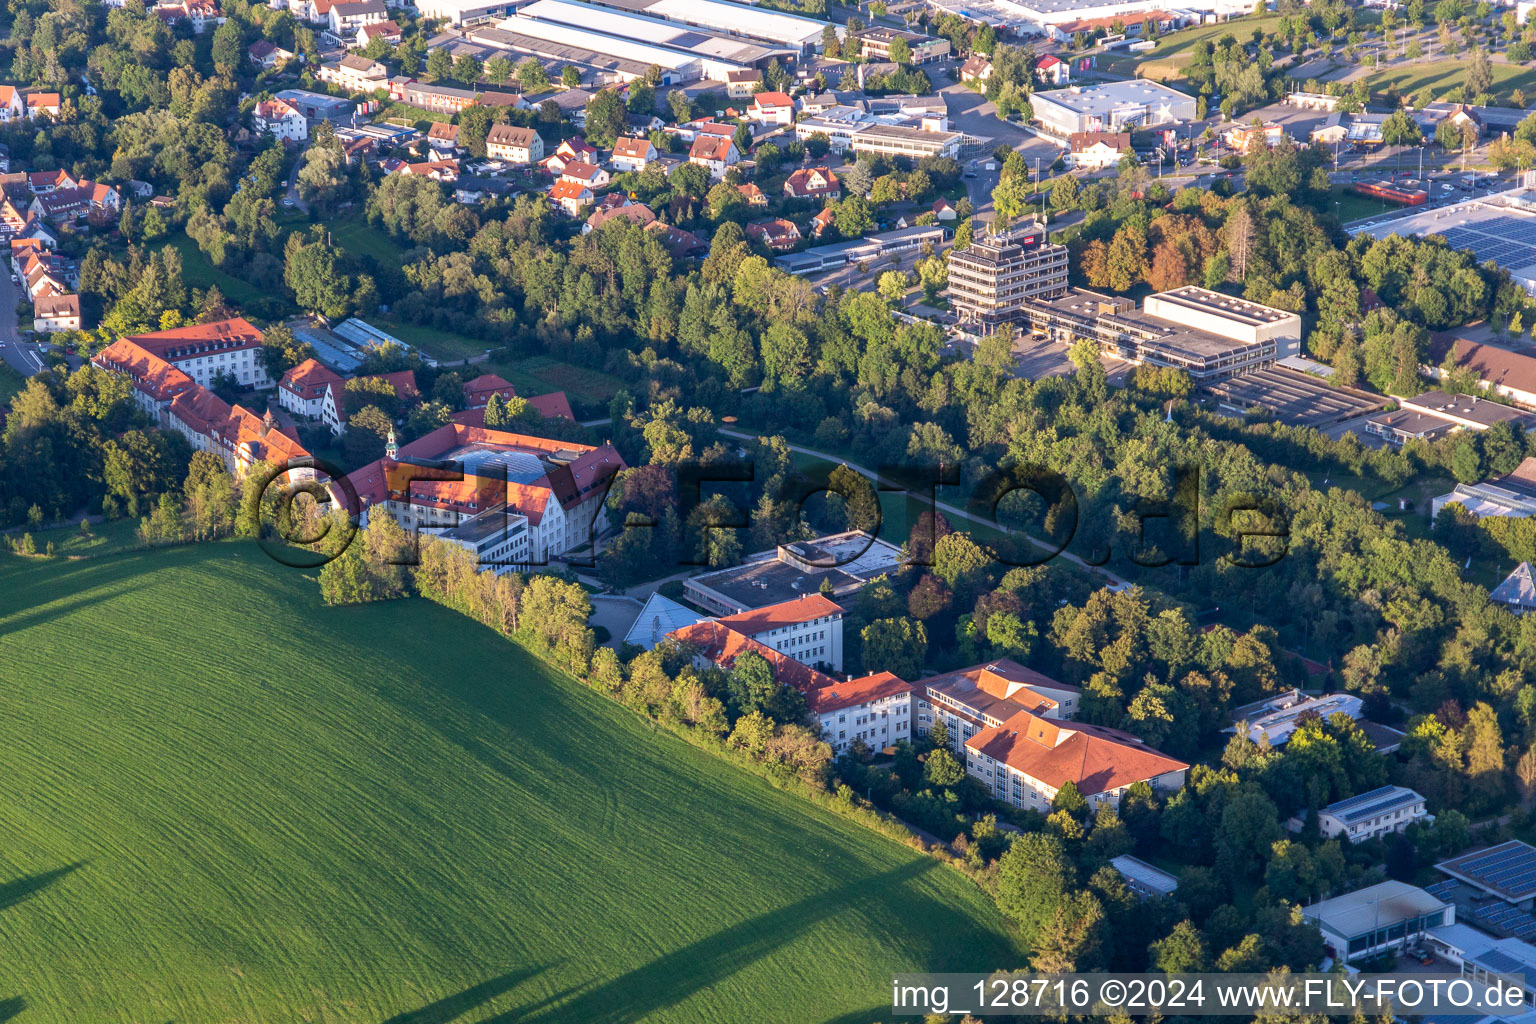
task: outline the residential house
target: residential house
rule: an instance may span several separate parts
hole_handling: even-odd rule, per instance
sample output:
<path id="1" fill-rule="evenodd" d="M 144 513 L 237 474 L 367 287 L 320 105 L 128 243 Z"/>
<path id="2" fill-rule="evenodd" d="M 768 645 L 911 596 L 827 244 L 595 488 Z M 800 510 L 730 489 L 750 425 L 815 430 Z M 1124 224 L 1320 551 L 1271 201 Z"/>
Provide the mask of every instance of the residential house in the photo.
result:
<path id="1" fill-rule="evenodd" d="M 963 742 L 967 773 L 984 784 L 995 799 L 1048 814 L 1060 789 L 1070 781 L 1093 810 L 1104 804 L 1116 809 L 1125 793 L 1135 784 L 1146 783 L 1156 792 L 1166 794 L 1182 788 L 1189 765 L 1157 751 L 1132 734 L 1097 725 L 1053 720 L 1027 711 L 1018 711 L 1000 725 L 989 726 Z"/>
<path id="2" fill-rule="evenodd" d="M 539 162 L 543 159 L 544 147 L 542 139 L 534 129 L 501 124 L 490 127 L 486 140 L 487 156 L 518 165 L 527 165 Z"/>
<path id="3" fill-rule="evenodd" d="M 609 184 L 611 176 L 606 168 L 584 161 L 571 161 L 564 166 L 561 172 L 560 180 L 582 185 L 592 189 L 602 188 Z"/>
<path id="4" fill-rule="evenodd" d="M 1437 333 L 1430 338 L 1429 359 L 1420 367 L 1426 375 L 1437 380 L 1444 377 L 1447 361 L 1459 369 L 1473 371 L 1482 387 L 1504 396 L 1517 405 L 1527 409 L 1536 409 L 1536 357 L 1501 347 L 1467 340 L 1448 333 Z"/>
<path id="5" fill-rule="evenodd" d="M 1330 804 L 1317 811 L 1319 830 L 1324 839 L 1342 838 L 1353 843 L 1404 832 L 1409 825 L 1415 822 L 1433 823 L 1435 816 L 1428 813 L 1424 797 L 1412 789 L 1395 785 L 1386 785 Z M 1292 819 L 1299 832 L 1302 822 L 1298 819 Z"/>
<path id="6" fill-rule="evenodd" d="M 810 229 L 811 238 L 819 239 L 826 230 L 834 226 L 835 222 L 834 208 L 829 204 L 812 218 Z"/>
<path id="7" fill-rule="evenodd" d="M 758 87 L 762 80 L 761 72 L 754 68 L 742 68 L 728 71 L 726 75 L 726 85 L 727 97 L 731 99 L 746 99 L 751 97 Z"/>
<path id="8" fill-rule="evenodd" d="M 51 171 L 36 171 L 27 175 L 27 181 L 30 192 L 34 195 L 40 195 L 60 189 L 72 189 L 78 186 L 79 182 L 72 178 L 66 171 L 60 169 Z"/>
<path id="9" fill-rule="evenodd" d="M 736 187 L 750 207 L 768 207 L 768 198 L 757 185 L 750 182 L 739 183 Z"/>
<path id="10" fill-rule="evenodd" d="M 785 195 L 796 199 L 838 200 L 841 196 L 840 180 L 828 167 L 798 168 L 786 178 L 783 189 Z"/>
<path id="11" fill-rule="evenodd" d="M 730 138 L 711 135 L 700 135 L 695 138 L 689 153 L 689 162 L 704 167 L 709 173 L 712 180 L 723 179 L 727 170 L 741 161 L 741 157 L 734 143 Z"/>
<path id="12" fill-rule="evenodd" d="M 557 176 L 561 174 L 568 163 L 581 162 L 596 164 L 600 162 L 597 150 L 580 137 L 562 140 L 553 154 L 544 161 L 545 167 L 552 174 Z"/>
<path id="13" fill-rule="evenodd" d="M 932 204 L 931 210 L 937 221 L 945 224 L 957 220 L 958 214 L 954 207 L 946 200 L 941 197 Z"/>
<path id="14" fill-rule="evenodd" d="M 620 136 L 615 142 L 609 163 L 618 172 L 641 171 L 650 163 L 656 160 L 658 155 L 655 147 L 648 138 L 638 137 Z"/>
<path id="15" fill-rule="evenodd" d="M 989 80 L 993 71 L 992 62 L 983 54 L 973 54 L 961 65 L 961 78 L 963 82 L 974 82 L 983 84 Z"/>
<path id="16" fill-rule="evenodd" d="M 1045 86 L 1054 88 L 1066 86 L 1070 79 L 1070 64 L 1054 55 L 1047 54 L 1036 61 L 1034 68 L 1034 76 Z"/>
<path id="17" fill-rule="evenodd" d="M 282 65 L 296 56 L 294 52 L 286 49 L 268 40 L 262 39 L 252 44 L 248 49 L 248 54 L 251 61 L 264 69 L 271 69 Z"/>
<path id="18" fill-rule="evenodd" d="M 1130 133 L 1121 133 L 1097 131 L 1074 132 L 1068 138 L 1071 163 L 1075 168 L 1092 170 L 1115 166 L 1127 154 L 1132 152 Z"/>
<path id="19" fill-rule="evenodd" d="M 457 140 L 459 132 L 459 126 L 448 122 L 433 122 L 429 128 L 426 138 L 429 148 L 440 153 L 453 153 L 457 148 Z"/>
<path id="20" fill-rule="evenodd" d="M 401 169 L 401 173 L 427 177 L 435 181 L 450 183 L 458 179 L 460 169 L 458 161 L 453 159 L 435 160 L 407 164 Z"/>
<path id="21" fill-rule="evenodd" d="M 782 217 L 768 220 L 753 222 L 746 225 L 745 232 L 748 238 L 752 241 L 761 243 L 771 250 L 778 252 L 790 251 L 801 239 L 801 234 L 793 222 Z"/>
<path id="22" fill-rule="evenodd" d="M 272 98 L 258 102 L 252 112 L 253 125 L 258 133 L 271 134 L 282 140 L 298 142 L 304 141 L 308 135 L 308 119 L 297 109 L 282 99 Z"/>
<path id="23" fill-rule="evenodd" d="M 1272 148 L 1286 137 L 1284 127 L 1277 122 L 1261 122 L 1257 124 L 1236 124 L 1225 133 L 1225 140 L 1230 147 L 1236 151 L 1244 154 L 1264 148 Z"/>
<path id="24" fill-rule="evenodd" d="M 379 22 L 372 22 L 364 24 L 358 29 L 353 41 L 358 48 L 366 48 L 374 39 L 382 39 L 386 44 L 397 45 L 403 40 L 403 30 L 393 19 Z"/>
<path id="25" fill-rule="evenodd" d="M 609 205 L 598 203 L 582 227 L 582 235 L 598 229 L 611 220 L 620 220 L 646 227 L 657 221 L 654 212 L 646 205 L 629 201 L 623 197 L 618 197 L 624 201 Z M 604 199 L 613 198 L 615 194 L 611 194 Z"/>
<path id="26" fill-rule="evenodd" d="M 774 91 L 765 91 L 756 94 L 748 111 L 748 116 L 762 125 L 788 125 L 793 123 L 795 118 L 795 101 L 785 93 Z"/>
<path id="27" fill-rule="evenodd" d="M 25 98 L 26 102 L 27 116 L 31 118 L 42 116 L 60 117 L 61 108 L 61 98 L 59 93 L 54 92 L 28 93 Z"/>
<path id="28" fill-rule="evenodd" d="M 496 374 L 487 372 L 463 384 L 463 391 L 466 408 L 482 408 L 487 406 L 492 396 L 500 396 L 505 402 L 517 396 L 512 384 Z"/>
<path id="29" fill-rule="evenodd" d="M 327 391 L 332 387 L 343 388 L 346 379 L 312 358 L 288 370 L 279 381 L 276 392 L 279 404 L 283 408 L 294 414 L 317 420 L 322 418 Z"/>
<path id="30" fill-rule="evenodd" d="M 25 114 L 27 109 L 23 95 L 14 85 L 0 85 L 0 124 L 21 119 Z"/>
<path id="31" fill-rule="evenodd" d="M 64 330 L 79 330 L 82 326 L 79 295 L 74 294 L 39 296 L 33 303 L 34 313 L 33 330 L 39 333 L 48 333 Z"/>
<path id="32" fill-rule="evenodd" d="M 354 37 L 364 25 L 380 23 L 388 20 L 388 12 L 384 0 L 347 0 L 347 2 L 333 3 L 327 15 L 327 21 L 333 34 L 342 39 Z"/>
<path id="33" fill-rule="evenodd" d="M 353 93 L 368 93 L 388 87 L 389 73 L 384 64 L 355 54 L 347 54 L 337 61 L 322 64 L 317 77 L 322 81 L 332 83 Z M 332 8 L 333 15 L 338 8 Z"/>
<path id="34" fill-rule="evenodd" d="M 660 242 L 674 259 L 686 259 L 695 257 L 708 251 L 708 245 L 697 236 L 683 229 L 656 220 L 646 225 L 646 230 L 656 234 Z"/>
<path id="35" fill-rule="evenodd" d="M 553 184 L 547 194 L 550 201 L 561 208 L 569 215 L 573 217 L 581 216 L 583 211 L 593 203 L 593 192 L 584 185 L 562 179 Z"/>

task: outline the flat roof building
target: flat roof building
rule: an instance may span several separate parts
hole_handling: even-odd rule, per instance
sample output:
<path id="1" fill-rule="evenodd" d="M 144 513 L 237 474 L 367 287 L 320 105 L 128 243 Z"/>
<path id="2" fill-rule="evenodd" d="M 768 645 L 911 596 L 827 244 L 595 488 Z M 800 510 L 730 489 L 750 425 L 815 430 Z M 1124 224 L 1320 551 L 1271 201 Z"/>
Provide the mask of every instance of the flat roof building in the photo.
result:
<path id="1" fill-rule="evenodd" d="M 819 48 L 822 33 L 829 22 L 723 0 L 596 0 L 603 6 L 724 33 L 733 36 L 760 40 L 792 48 L 803 54 L 810 54 Z M 839 38 L 846 34 L 844 29 L 837 28 Z"/>
<path id="2" fill-rule="evenodd" d="M 1030 97 L 1035 119 L 1046 132 L 1064 138 L 1078 132 L 1109 131 L 1115 132 L 1194 120 L 1197 108 L 1195 97 L 1155 82 L 1137 79 L 1098 85 L 1035 92 Z"/>
<path id="3" fill-rule="evenodd" d="M 964 250 L 951 249 L 948 254 L 948 294 L 952 308 L 962 325 L 974 325 L 985 331 L 994 330 L 999 324 L 1020 318 L 1026 301 L 1039 298 L 1058 298 L 1068 291 L 1069 253 L 1065 246 L 1046 242 L 1046 230 L 1041 224 L 1034 224 L 1003 234 L 982 236 Z"/>
<path id="4" fill-rule="evenodd" d="M 1255 742 L 1267 742 L 1272 748 L 1284 745 L 1304 719 L 1318 717 L 1325 720 L 1333 714 L 1342 713 L 1358 721 L 1363 715 L 1363 701 L 1352 694 L 1338 693 L 1310 696 L 1297 689 L 1287 691 L 1235 709 L 1232 713 L 1233 726 L 1223 731 L 1235 733 L 1245 728 L 1250 739 Z"/>
<path id="5" fill-rule="evenodd" d="M 1510 840 L 1495 846 L 1449 859 L 1436 865 L 1437 870 L 1461 882 L 1520 909 L 1529 910 L 1536 904 L 1536 847 L 1519 840 Z"/>
<path id="6" fill-rule="evenodd" d="M 1366 423 L 1365 431 L 1399 445 L 1413 438 L 1431 439 L 1462 429 L 1482 431 L 1500 422 L 1510 421 L 1528 426 L 1534 417 L 1525 411 L 1475 396 L 1450 394 L 1436 390 L 1411 398 L 1400 399 L 1398 411 L 1373 418 Z"/>
<path id="7" fill-rule="evenodd" d="M 854 593 L 870 580 L 897 570 L 902 563 L 900 548 L 859 530 L 785 545 L 749 556 L 744 565 L 703 574 L 684 581 L 684 595 L 689 601 L 718 615 L 732 615 L 765 607 L 820 592 L 823 582 L 829 583 L 834 598 Z"/>
<path id="8" fill-rule="evenodd" d="M 1471 484 L 1457 484 L 1453 491 L 1435 497 L 1432 501 L 1431 516 L 1438 516 L 1445 505 L 1454 502 L 1459 503 L 1475 517 L 1496 516 L 1523 518 L 1536 515 L 1536 457 L 1527 457 L 1510 473 L 1489 480 Z"/>
<path id="9" fill-rule="evenodd" d="M 1178 887 L 1177 877 L 1133 856 L 1121 855 L 1111 859 L 1110 864 L 1122 875 L 1131 891 L 1142 899 L 1173 896 Z"/>
<path id="10" fill-rule="evenodd" d="M 1198 385 L 1218 381 L 1273 363 L 1281 355 L 1293 353 L 1299 343 L 1300 317 L 1191 286 L 1146 297 L 1143 310 L 1137 310 L 1130 300 L 1074 289 L 1059 298 L 1026 300 L 1022 317 L 1036 333 L 1069 344 L 1086 339 L 1094 341 L 1105 354 L 1134 363 L 1185 370 Z"/>
<path id="11" fill-rule="evenodd" d="M 795 126 L 796 138 L 803 141 L 817 134 L 825 135 L 832 151 L 843 153 L 852 150 L 860 154 L 900 156 L 916 159 L 931 156 L 957 157 L 965 134 L 946 130 L 946 117 L 876 116 L 855 107 L 842 105 L 800 120 Z"/>
<path id="12" fill-rule="evenodd" d="M 1432 929 L 1455 923 L 1455 907 L 1442 901 L 1424 890 L 1400 881 L 1387 881 L 1305 907 L 1302 911 L 1304 917 L 1316 923 L 1331 954 L 1346 962 L 1373 956 L 1390 949 L 1401 949 Z"/>
<path id="13" fill-rule="evenodd" d="M 640 76 L 653 64 L 662 70 L 663 85 L 684 84 L 704 77 L 703 61 L 696 55 L 671 48 L 609 34 L 592 29 L 529 16 L 520 10 L 517 15 L 498 23 L 495 28 L 509 36 L 493 36 L 484 32 L 476 33 L 473 39 L 556 59 L 574 51 L 590 66 L 600 66 L 605 58 L 618 62 L 614 69 L 627 81 L 632 80 L 638 67 Z"/>
<path id="14" fill-rule="evenodd" d="M 681 25 L 661 19 L 572 0 L 537 0 L 517 10 L 518 17 L 557 23 L 593 31 L 618 38 L 666 48 L 699 58 L 706 79 L 725 82 L 731 74 L 747 69 L 764 69 L 776 58 L 784 66 L 791 66 L 800 53 L 795 49 L 771 46 Z"/>
<path id="15" fill-rule="evenodd" d="M 860 262 L 877 260 L 893 253 L 921 247 L 924 242 L 932 242 L 936 247 L 944 241 L 944 228 L 935 225 L 898 229 L 844 242 L 809 248 L 802 251 L 777 257 L 774 263 L 782 270 L 795 275 L 815 273 Z"/>
<path id="16" fill-rule="evenodd" d="M 951 52 L 951 44 L 947 39 L 931 37 L 884 26 L 875 26 L 859 32 L 860 54 L 864 58 L 885 61 L 890 59 L 891 45 L 899 38 L 907 43 L 910 53 L 910 63 L 922 64 L 948 57 Z"/>

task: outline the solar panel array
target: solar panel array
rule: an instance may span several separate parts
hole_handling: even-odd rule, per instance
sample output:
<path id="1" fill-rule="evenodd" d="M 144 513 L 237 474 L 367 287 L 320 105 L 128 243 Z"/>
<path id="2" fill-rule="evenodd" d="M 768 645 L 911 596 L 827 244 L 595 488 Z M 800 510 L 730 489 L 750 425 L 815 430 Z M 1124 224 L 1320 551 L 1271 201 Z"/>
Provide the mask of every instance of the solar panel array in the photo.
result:
<path id="1" fill-rule="evenodd" d="M 1422 798 L 1416 792 L 1400 790 L 1374 802 L 1354 808 L 1339 816 L 1344 823 L 1349 824 L 1377 816 L 1393 809 L 1419 802 Z M 1336 815 L 1338 809 L 1334 808 Z"/>
<path id="2" fill-rule="evenodd" d="M 1425 887 L 1425 891 L 1437 899 L 1445 901 L 1450 899 L 1459 883 L 1456 879 L 1447 879 Z"/>
<path id="3" fill-rule="evenodd" d="M 1505 215 L 1447 229 L 1440 234 L 1452 248 L 1470 250 L 1479 262 L 1491 261 L 1506 268 L 1520 268 L 1536 263 L 1536 220 Z"/>
<path id="4" fill-rule="evenodd" d="M 1536 848 L 1520 842 L 1513 842 L 1501 847 L 1497 847 L 1485 854 L 1463 861 L 1458 867 L 1459 873 L 1480 885 L 1517 896 L 1536 890 Z"/>

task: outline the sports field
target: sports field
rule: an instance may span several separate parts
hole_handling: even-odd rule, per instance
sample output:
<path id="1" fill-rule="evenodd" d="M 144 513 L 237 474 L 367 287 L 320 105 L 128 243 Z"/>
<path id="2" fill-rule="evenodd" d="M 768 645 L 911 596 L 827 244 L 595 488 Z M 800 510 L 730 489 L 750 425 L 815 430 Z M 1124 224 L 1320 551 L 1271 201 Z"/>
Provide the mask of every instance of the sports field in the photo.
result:
<path id="1" fill-rule="evenodd" d="M 649 727 L 625 710 L 539 667 L 506 640 L 422 600 L 326 610 L 304 572 L 279 567 L 250 545 L 229 543 L 76 561 L 0 559 L 0 1018 L 24 1024 L 274 1022 L 386 1024 L 668 1021 L 852 1022 L 879 1019 L 892 970 L 983 970 L 1021 961 L 982 892 L 948 869 L 801 801 Z"/>

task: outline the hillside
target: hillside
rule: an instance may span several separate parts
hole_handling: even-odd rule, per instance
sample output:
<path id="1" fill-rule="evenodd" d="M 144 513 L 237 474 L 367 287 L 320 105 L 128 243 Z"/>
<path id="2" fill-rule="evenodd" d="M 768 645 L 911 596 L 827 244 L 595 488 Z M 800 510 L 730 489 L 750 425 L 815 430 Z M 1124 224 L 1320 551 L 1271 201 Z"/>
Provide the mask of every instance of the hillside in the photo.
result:
<path id="1" fill-rule="evenodd" d="M 72 1021 L 297 1022 L 396 1024 L 496 1021 L 770 1020 L 794 1022 L 878 1020 L 892 970 L 986 970 L 1018 962 L 991 903 L 965 879 L 654 731 L 626 711 L 539 666 L 506 640 L 422 600 L 346 609 L 322 608 L 312 578 L 273 563 L 252 546 L 230 543 L 70 563 L 0 558 L 0 945 L 0 1019 L 32 1024 Z"/>

